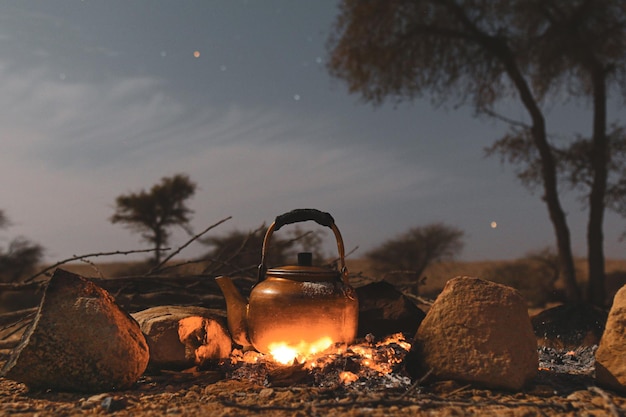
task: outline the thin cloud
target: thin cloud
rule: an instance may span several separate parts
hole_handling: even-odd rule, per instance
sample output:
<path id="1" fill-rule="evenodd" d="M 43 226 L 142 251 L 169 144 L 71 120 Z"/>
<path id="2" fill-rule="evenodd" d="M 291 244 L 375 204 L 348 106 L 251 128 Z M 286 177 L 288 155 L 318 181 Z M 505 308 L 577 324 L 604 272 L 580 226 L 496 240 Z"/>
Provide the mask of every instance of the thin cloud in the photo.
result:
<path id="1" fill-rule="evenodd" d="M 137 237 L 108 223 L 115 197 L 122 193 L 150 187 L 162 177 L 178 172 L 188 173 L 201 188 L 191 204 L 199 227 L 228 215 L 234 216 L 237 227 L 255 227 L 285 210 L 308 206 L 349 210 L 383 198 L 391 202 L 419 186 L 425 186 L 434 175 L 415 166 L 398 163 L 393 154 L 356 146 L 324 146 L 324 139 L 337 134 L 334 124 L 322 118 L 306 118 L 278 108 L 250 109 L 234 105 L 224 110 L 213 108 L 189 109 L 167 93 L 158 80 L 151 78 L 130 78 L 96 84 L 71 83 L 51 78 L 44 69 L 21 72 L 0 71 L 0 94 L 7 99 L 0 103 L 0 135 L 4 137 L 5 151 L 0 158 L 0 173 L 4 192 L 13 197 L 3 208 L 18 222 L 15 233 L 23 234 L 56 251 L 48 256 L 64 258 L 75 254 L 138 247 Z"/>

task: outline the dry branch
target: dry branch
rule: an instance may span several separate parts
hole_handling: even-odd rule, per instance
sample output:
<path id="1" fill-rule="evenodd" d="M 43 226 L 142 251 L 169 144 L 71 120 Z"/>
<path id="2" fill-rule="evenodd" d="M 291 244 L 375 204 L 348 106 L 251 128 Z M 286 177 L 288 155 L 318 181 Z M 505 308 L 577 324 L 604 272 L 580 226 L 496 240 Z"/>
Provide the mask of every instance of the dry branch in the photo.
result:
<path id="1" fill-rule="evenodd" d="M 203 270 L 203 273 L 209 274 L 213 273 L 221 267 L 224 266 L 231 266 L 230 263 L 231 261 L 241 254 L 241 253 L 252 236 L 254 235 L 264 228 L 266 228 L 264 224 L 255 230 L 250 232 L 249 232 L 245 239 L 243 240 L 238 249 L 233 252 L 225 261 L 211 260 L 213 263 Z M 214 263 L 218 263 L 220 264 L 216 269 L 215 267 L 211 269 Z"/>
<path id="2" fill-rule="evenodd" d="M 8 349 L 12 349 L 18 345 L 20 341 L 19 339 L 15 339 L 9 340 L 0 339 L 0 350 Z"/>
<path id="3" fill-rule="evenodd" d="M 143 250 L 115 251 L 109 252 L 101 252 L 77 256 L 75 255 L 69 258 L 65 259 L 45 268 L 42 270 L 24 280 L 25 283 L 31 282 L 36 278 L 41 275 L 43 275 L 52 270 L 64 264 L 74 261 L 78 260 L 82 260 L 86 258 L 104 256 L 122 255 L 126 255 L 138 253 L 153 252 L 156 250 L 154 249 L 145 249 Z M 171 248 L 165 248 L 164 250 L 168 250 Z"/>
<path id="4" fill-rule="evenodd" d="M 159 264 L 147 273 L 146 275 L 150 275 L 162 271 L 162 267 L 169 261 L 174 257 L 179 254 L 182 250 L 188 246 L 193 242 L 211 230 L 225 222 L 233 218 L 229 216 L 211 225 L 201 232 L 195 235 L 167 257 Z"/>
<path id="5" fill-rule="evenodd" d="M 34 315 L 37 311 L 37 307 L 32 308 L 14 311 L 2 314 L 0 314 L 0 327 L 8 324 L 12 325 L 27 317 Z"/>

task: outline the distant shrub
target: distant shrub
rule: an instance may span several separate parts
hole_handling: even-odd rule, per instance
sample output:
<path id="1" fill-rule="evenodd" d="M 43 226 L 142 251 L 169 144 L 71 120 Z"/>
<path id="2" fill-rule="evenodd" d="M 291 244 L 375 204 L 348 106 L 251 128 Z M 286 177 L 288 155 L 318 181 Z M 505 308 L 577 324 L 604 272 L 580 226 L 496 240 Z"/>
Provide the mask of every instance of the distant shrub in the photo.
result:
<path id="1" fill-rule="evenodd" d="M 34 272 L 35 269 L 43 257 L 44 249 L 41 245 L 34 243 L 23 237 L 18 237 L 11 240 L 5 249 L 0 246 L 0 282 L 16 282 Z M 9 227 L 11 223 L 3 210 L 0 210 L 0 229 L 4 229 Z"/>
<path id="2" fill-rule="evenodd" d="M 418 295 L 420 286 L 424 284 L 423 273 L 428 266 L 435 263 L 453 259 L 462 251 L 464 244 L 463 240 L 464 232 L 457 228 L 441 223 L 435 223 L 412 228 L 406 232 L 394 238 L 388 240 L 379 246 L 366 253 L 366 257 L 371 263 L 374 272 L 402 290 Z"/>
<path id="3" fill-rule="evenodd" d="M 524 258 L 494 266 L 486 270 L 483 274 L 483 278 L 516 288 L 532 307 L 541 307 L 545 306 L 547 302 L 552 301 L 556 293 L 555 284 L 559 277 L 560 271 L 558 260 L 558 256 L 550 249 L 545 249 L 540 251 L 528 254 Z"/>

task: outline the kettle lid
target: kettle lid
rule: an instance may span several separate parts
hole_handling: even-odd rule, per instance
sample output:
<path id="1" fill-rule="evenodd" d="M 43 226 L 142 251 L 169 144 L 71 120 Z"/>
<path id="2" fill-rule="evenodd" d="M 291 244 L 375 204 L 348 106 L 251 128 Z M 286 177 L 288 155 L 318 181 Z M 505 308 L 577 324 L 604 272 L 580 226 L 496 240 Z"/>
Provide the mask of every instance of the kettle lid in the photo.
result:
<path id="1" fill-rule="evenodd" d="M 341 275 L 339 271 L 323 267 L 312 265 L 312 254 L 309 252 L 298 253 L 298 264 L 277 267 L 268 269 L 266 273 L 268 276 L 306 281 L 315 281 L 340 279 Z"/>

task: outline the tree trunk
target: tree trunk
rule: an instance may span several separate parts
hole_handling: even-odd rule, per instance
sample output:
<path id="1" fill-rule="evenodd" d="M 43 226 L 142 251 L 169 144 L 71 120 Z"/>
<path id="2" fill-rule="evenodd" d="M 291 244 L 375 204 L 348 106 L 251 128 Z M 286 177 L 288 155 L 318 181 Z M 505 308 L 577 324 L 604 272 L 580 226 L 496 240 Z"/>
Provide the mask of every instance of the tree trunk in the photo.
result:
<path id="1" fill-rule="evenodd" d="M 596 64 L 592 70 L 592 77 L 594 101 L 593 130 L 591 163 L 593 174 L 593 179 L 591 191 L 589 195 L 589 214 L 587 230 L 588 260 L 588 275 L 587 298 L 591 304 L 601 307 L 605 305 L 605 272 L 603 244 L 603 223 L 607 182 L 607 167 L 609 159 L 609 149 L 606 131 L 606 96 L 605 71 Z"/>
<path id="2" fill-rule="evenodd" d="M 153 261 L 155 266 L 159 265 L 161 262 L 161 252 L 163 245 L 163 232 L 161 226 L 158 226 L 154 228 L 154 237 L 155 249 L 155 253 Z"/>
<path id="3" fill-rule="evenodd" d="M 495 48 L 500 51 L 500 55 L 508 74 L 519 92 L 521 100 L 532 120 L 531 132 L 534 144 L 540 154 L 541 168 L 544 192 L 543 200 L 545 201 L 555 232 L 560 263 L 564 281 L 566 297 L 569 302 L 574 303 L 580 302 L 581 294 L 576 281 L 576 275 L 573 256 L 571 248 L 571 240 L 565 214 L 561 206 L 558 191 L 556 166 L 552 150 L 547 140 L 545 121 L 543 114 L 534 97 L 528 84 L 522 75 L 508 47 L 500 45 Z"/>
<path id="4" fill-rule="evenodd" d="M 568 302 L 575 303 L 580 302 L 582 297 L 576 279 L 576 273 L 574 263 L 574 259 L 571 248 L 571 241 L 569 229 L 566 221 L 566 217 L 559 200 L 558 193 L 555 162 L 549 146 L 545 138 L 545 126 L 541 129 L 533 126 L 533 135 L 536 145 L 539 150 L 541 157 L 544 192 L 543 198 L 546 203 L 551 221 L 555 231 L 560 264 L 563 276 L 565 287 L 565 295 Z"/>

